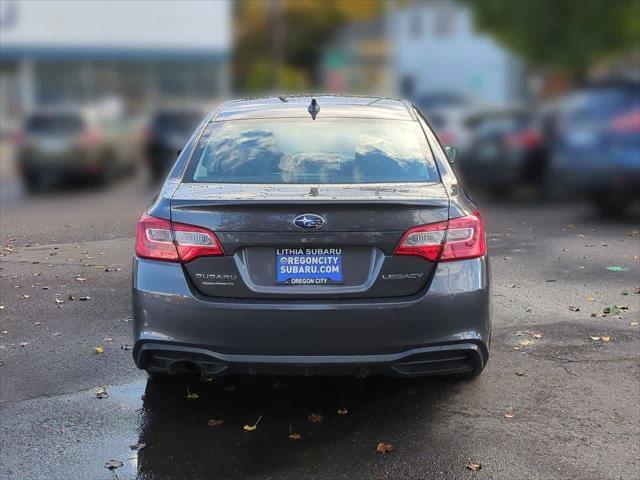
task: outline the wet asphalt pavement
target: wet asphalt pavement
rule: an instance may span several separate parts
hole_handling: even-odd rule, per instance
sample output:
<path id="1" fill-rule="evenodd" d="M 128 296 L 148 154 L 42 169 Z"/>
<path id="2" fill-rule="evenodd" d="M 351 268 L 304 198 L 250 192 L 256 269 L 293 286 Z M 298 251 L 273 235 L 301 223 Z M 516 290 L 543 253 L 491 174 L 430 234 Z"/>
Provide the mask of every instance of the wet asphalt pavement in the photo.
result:
<path id="1" fill-rule="evenodd" d="M 490 362 L 482 376 L 474 381 L 331 378 L 224 378 L 206 382 L 196 379 L 150 380 L 134 367 L 130 354 L 130 271 L 135 221 L 153 192 L 140 180 L 130 180 L 107 190 L 85 190 L 26 198 L 15 184 L 0 184 L 0 225 L 3 254 L 0 275 L 0 427 L 0 479 L 8 479 L 299 479 L 343 479 L 503 478 L 507 479 L 600 478 L 633 479 L 640 475 L 640 295 L 633 293 L 640 285 L 638 217 L 607 221 L 594 216 L 588 206 L 518 202 L 480 203 L 488 228 L 493 271 L 493 339 Z M 629 307 L 616 314 L 598 316 L 606 306 Z M 375 452 L 378 442 L 393 444 L 394 450 L 385 454 Z M 104 465 L 112 459 L 123 464 L 111 473 Z M 472 460 L 483 467 L 475 473 L 465 467 Z M 107 398 L 96 398 L 98 386 L 106 386 Z M 312 423 L 308 415 L 319 414 L 324 421 Z M 208 426 L 210 419 L 224 420 L 221 426 Z M 300 440 L 289 440 L 289 433 L 300 433 Z M 260 419 L 254 431 L 242 430 Z M 138 452 L 129 445 L 147 444 Z"/>

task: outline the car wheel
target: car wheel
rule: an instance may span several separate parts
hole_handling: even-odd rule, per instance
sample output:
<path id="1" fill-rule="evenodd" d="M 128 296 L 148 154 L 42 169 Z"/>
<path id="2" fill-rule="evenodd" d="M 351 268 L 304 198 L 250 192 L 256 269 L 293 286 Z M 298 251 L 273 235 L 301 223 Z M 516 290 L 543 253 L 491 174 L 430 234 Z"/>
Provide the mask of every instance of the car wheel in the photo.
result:
<path id="1" fill-rule="evenodd" d="M 35 174 L 31 173 L 23 175 L 23 184 L 28 193 L 34 194 L 39 192 L 42 190 L 43 186 L 40 176 Z"/>

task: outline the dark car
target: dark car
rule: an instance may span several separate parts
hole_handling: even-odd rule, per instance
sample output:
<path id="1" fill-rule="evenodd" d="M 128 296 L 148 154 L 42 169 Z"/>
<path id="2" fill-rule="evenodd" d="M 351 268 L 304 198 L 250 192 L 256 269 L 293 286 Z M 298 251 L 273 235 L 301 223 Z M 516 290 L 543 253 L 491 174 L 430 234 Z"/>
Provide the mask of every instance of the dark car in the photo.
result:
<path id="1" fill-rule="evenodd" d="M 205 115 L 197 109 L 179 108 L 159 110 L 152 115 L 149 123 L 144 144 L 144 150 L 148 166 L 153 180 L 158 181 L 164 178 L 175 161 L 177 154 L 184 146 L 198 124 Z"/>
<path id="2" fill-rule="evenodd" d="M 461 188 L 432 129 L 410 103 L 395 99 L 340 96 L 289 96 L 226 102 L 209 115 L 191 136 L 156 198 L 139 220 L 133 271 L 134 358 L 138 367 L 152 373 L 197 373 L 208 376 L 228 374 L 385 374 L 408 376 L 443 374 L 479 375 L 487 363 L 491 335 L 489 262 L 482 216 Z"/>
<path id="3" fill-rule="evenodd" d="M 127 125 L 121 118 L 103 114 L 91 108 L 71 107 L 64 106 L 38 109 L 27 116 L 23 128 L 17 137 L 17 161 L 24 185 L 31 191 L 36 191 L 70 180 L 84 181 L 91 180 L 102 183 L 109 183 L 119 175 L 135 170 L 132 142 L 123 130 Z"/>
<path id="4" fill-rule="evenodd" d="M 486 189 L 501 196 L 511 193 L 514 189 L 524 185 L 529 185 L 539 188 L 543 186 L 547 171 L 547 150 L 539 120 L 535 113 L 526 109 L 515 108 L 481 112 L 467 118 L 467 126 L 470 131 L 470 141 L 464 156 L 458 163 L 459 172 L 468 186 Z"/>
<path id="5" fill-rule="evenodd" d="M 620 215 L 636 200 L 640 199 L 640 84 L 615 82 L 590 86 L 561 100 L 554 117 L 550 143 L 551 153 L 551 181 L 555 182 L 556 189 L 586 196 L 606 215 Z"/>

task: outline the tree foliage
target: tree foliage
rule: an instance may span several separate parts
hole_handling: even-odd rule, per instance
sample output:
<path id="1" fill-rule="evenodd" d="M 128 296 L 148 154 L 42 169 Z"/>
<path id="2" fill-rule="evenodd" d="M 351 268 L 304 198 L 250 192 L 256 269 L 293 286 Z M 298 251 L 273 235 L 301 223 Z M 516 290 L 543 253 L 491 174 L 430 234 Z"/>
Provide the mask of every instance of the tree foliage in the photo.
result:
<path id="1" fill-rule="evenodd" d="M 323 48 L 347 22 L 369 20 L 382 12 L 385 2 L 378 0 L 239 0 L 235 2 L 234 21 L 235 31 L 234 46 L 234 74 L 235 84 L 239 90 L 254 92 L 267 89 L 299 90 L 309 88 L 319 82 L 319 65 Z"/>
<path id="2" fill-rule="evenodd" d="M 640 0 L 477 0 L 465 2 L 472 8 L 477 28 L 493 35 L 497 40 L 536 67 L 564 70 L 577 76 L 583 75 L 589 66 L 595 62 L 614 54 L 640 48 Z"/>

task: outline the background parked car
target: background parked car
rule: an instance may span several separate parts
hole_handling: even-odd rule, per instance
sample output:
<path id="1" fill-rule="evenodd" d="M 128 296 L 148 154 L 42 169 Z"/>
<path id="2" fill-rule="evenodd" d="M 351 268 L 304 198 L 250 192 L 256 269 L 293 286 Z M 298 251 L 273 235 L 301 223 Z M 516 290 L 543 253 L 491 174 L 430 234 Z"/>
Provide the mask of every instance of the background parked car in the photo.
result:
<path id="1" fill-rule="evenodd" d="M 470 185 L 489 190 L 495 194 L 504 195 L 522 185 L 542 186 L 546 177 L 547 169 L 547 149 L 538 117 L 531 109 L 521 108 L 511 108 L 480 112 L 467 118 L 466 123 L 470 138 L 464 157 L 458 163 L 458 170 Z"/>
<path id="2" fill-rule="evenodd" d="M 617 82 L 590 86 L 563 99 L 553 117 L 550 142 L 551 154 L 551 180 L 557 189 L 586 196 L 606 214 L 622 214 L 633 201 L 640 198 L 640 84 L 633 82 Z"/>
<path id="3" fill-rule="evenodd" d="M 200 109 L 192 108 L 177 107 L 157 110 L 150 118 L 147 129 L 143 148 L 152 179 L 157 182 L 162 179 L 174 162 L 178 153 L 183 147 L 198 124 L 204 118 L 204 113 Z"/>
<path id="4" fill-rule="evenodd" d="M 120 174 L 135 170 L 135 155 L 131 135 L 127 134 L 128 123 L 124 122 L 121 115 L 112 113 L 102 113 L 90 108 L 72 107 L 52 107 L 36 110 L 26 117 L 23 130 L 17 136 L 17 161 L 24 185 L 30 191 L 35 191 L 52 186 L 64 180 L 92 180 L 107 184 Z"/>
<path id="5" fill-rule="evenodd" d="M 442 144 L 451 145 L 455 147 L 460 158 L 466 154 L 470 140 L 470 131 L 467 124 L 468 117 L 477 110 L 466 107 L 447 107 L 424 112 L 425 116 L 436 133 Z"/>

